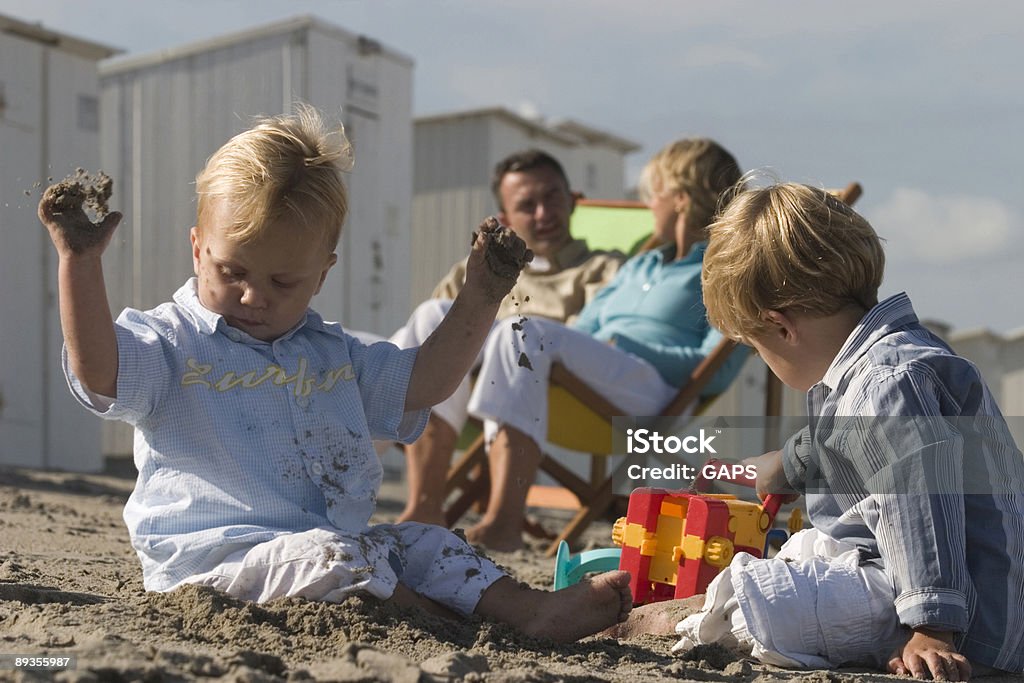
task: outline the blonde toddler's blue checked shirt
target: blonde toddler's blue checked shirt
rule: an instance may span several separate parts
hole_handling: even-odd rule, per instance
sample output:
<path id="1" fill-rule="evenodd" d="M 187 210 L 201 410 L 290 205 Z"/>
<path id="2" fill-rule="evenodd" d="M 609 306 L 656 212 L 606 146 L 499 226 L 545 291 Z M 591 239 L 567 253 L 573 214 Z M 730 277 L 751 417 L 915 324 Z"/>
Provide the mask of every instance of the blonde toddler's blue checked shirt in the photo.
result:
<path id="1" fill-rule="evenodd" d="M 88 408 L 105 418 L 123 420 L 135 426 L 134 454 L 139 476 L 123 516 L 142 565 L 147 590 L 168 590 L 191 576 L 215 568 L 225 556 L 287 533 L 328 526 L 356 532 L 365 529 L 375 506 L 382 470 L 372 439 L 414 440 L 424 428 L 430 410 L 404 413 L 406 390 L 418 349 L 401 350 L 386 342 L 366 346 L 310 310 L 300 324 L 273 342 L 263 342 L 227 325 L 223 317 L 204 308 L 197 298 L 194 277 L 177 290 L 172 301 L 146 312 L 127 308 L 115 321 L 119 362 L 116 399 L 110 407 L 96 404 L 64 363 L 73 394 Z"/>
<path id="2" fill-rule="evenodd" d="M 815 527 L 834 538 L 857 543 L 865 557 L 879 560 L 896 588 L 895 608 L 902 624 L 910 627 L 925 626 L 959 633 L 957 646 L 971 661 L 1010 671 L 1024 671 L 1024 465 L 999 409 L 978 370 L 920 324 L 907 295 L 900 294 L 883 301 L 866 314 L 844 344 L 821 381 L 808 390 L 807 405 L 810 425 L 787 442 L 783 460 L 788 482 L 805 493 L 809 519 Z"/>

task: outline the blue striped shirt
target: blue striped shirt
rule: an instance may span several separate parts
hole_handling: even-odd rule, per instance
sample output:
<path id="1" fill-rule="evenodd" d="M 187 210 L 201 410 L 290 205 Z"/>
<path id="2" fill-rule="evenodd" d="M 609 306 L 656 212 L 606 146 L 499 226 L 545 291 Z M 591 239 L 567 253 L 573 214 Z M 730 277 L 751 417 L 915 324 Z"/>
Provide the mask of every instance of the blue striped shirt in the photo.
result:
<path id="1" fill-rule="evenodd" d="M 808 516 L 814 526 L 833 537 L 858 543 L 865 558 L 880 562 L 894 583 L 896 610 L 903 625 L 956 631 L 958 649 L 973 661 L 1008 671 L 1024 671 L 1024 463 L 993 397 L 975 365 L 960 357 L 919 323 L 908 296 L 901 293 L 874 306 L 853 331 L 822 378 L 807 394 L 809 425 L 785 444 L 783 461 L 788 482 L 805 493 Z"/>
<path id="2" fill-rule="evenodd" d="M 126 308 L 115 323 L 119 361 L 116 400 L 109 406 L 95 402 L 64 364 L 73 393 L 89 409 L 105 418 L 123 420 L 135 426 L 134 457 L 140 475 L 123 513 L 131 538 L 141 561 L 147 590 L 168 590 L 193 575 L 214 569 L 226 555 L 287 533 L 328 526 L 356 532 L 365 529 L 374 508 L 383 470 L 372 445 L 372 439 L 415 440 L 425 425 L 429 410 L 404 413 L 405 394 L 418 349 L 401 350 L 386 342 L 366 346 L 310 309 L 302 323 L 272 342 L 261 341 L 227 325 L 223 317 L 204 308 L 197 298 L 194 277 L 176 292 L 173 301 L 146 312 Z"/>

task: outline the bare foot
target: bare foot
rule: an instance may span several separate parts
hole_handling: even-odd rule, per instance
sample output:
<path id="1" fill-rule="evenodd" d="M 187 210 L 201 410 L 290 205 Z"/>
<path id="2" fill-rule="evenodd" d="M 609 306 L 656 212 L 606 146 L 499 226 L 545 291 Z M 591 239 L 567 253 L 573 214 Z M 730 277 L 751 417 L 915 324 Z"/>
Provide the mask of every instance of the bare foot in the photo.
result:
<path id="1" fill-rule="evenodd" d="M 571 642 L 592 634 L 626 619 L 632 607 L 632 600 L 629 588 L 629 573 L 624 571 L 611 571 L 582 581 L 565 589 L 551 592 L 532 588 L 506 576 L 492 584 L 482 595 L 474 613 L 478 615 L 511 625 L 530 636 L 546 638 L 560 642 Z"/>
<path id="2" fill-rule="evenodd" d="M 657 635 L 674 635 L 676 626 L 680 620 L 700 610 L 704 603 L 704 594 L 690 597 L 651 603 L 634 608 L 626 620 L 602 631 L 601 635 L 624 640 L 646 634 Z"/>
<path id="3" fill-rule="evenodd" d="M 481 521 L 472 527 L 466 530 L 466 539 L 470 544 L 483 546 L 492 551 L 505 552 L 513 552 L 524 547 L 521 527 L 502 527 Z"/>
<path id="4" fill-rule="evenodd" d="M 559 642 L 571 642 L 596 633 L 612 625 L 626 620 L 632 608 L 632 598 L 629 588 L 629 573 L 624 571 L 611 571 L 582 581 L 562 590 L 542 593 L 547 604 L 521 629 L 528 635 L 547 638 Z"/>

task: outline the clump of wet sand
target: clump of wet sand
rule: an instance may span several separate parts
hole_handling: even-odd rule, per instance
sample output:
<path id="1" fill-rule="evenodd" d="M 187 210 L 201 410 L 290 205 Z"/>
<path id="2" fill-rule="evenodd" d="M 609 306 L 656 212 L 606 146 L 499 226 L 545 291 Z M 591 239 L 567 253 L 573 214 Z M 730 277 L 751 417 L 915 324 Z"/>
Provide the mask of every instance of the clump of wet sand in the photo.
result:
<path id="1" fill-rule="evenodd" d="M 104 221 L 110 213 L 109 202 L 113 189 L 113 180 L 103 171 L 92 173 L 78 167 L 75 172 L 47 188 L 43 194 L 40 206 L 45 216 L 61 227 L 63 236 L 72 251 L 79 253 L 101 241 L 107 232 L 103 229 Z"/>
<path id="2" fill-rule="evenodd" d="M 519 319 L 511 324 L 512 330 L 520 334 L 523 342 L 525 342 L 526 338 L 526 334 L 524 330 L 524 324 L 528 319 L 527 317 L 520 315 Z M 529 357 L 525 352 L 520 352 L 520 353 L 517 363 L 519 367 L 523 367 L 532 371 L 533 367 Z"/>
<path id="3" fill-rule="evenodd" d="M 102 220 L 109 212 L 108 202 L 112 194 L 113 182 L 109 175 L 101 170 L 93 174 L 82 168 L 77 168 L 75 172 L 59 182 L 48 187 L 43 197 L 52 196 L 52 206 L 55 213 L 73 212 L 77 209 L 84 207 L 91 211 L 96 220 Z"/>
<path id="4" fill-rule="evenodd" d="M 519 237 L 510 229 L 502 225 L 493 217 L 488 217 L 481 225 L 479 230 L 474 232 L 472 238 L 473 244 L 482 232 L 488 233 L 489 237 L 485 254 L 485 260 L 490 270 L 501 278 L 515 280 L 524 267 L 533 259 L 533 253 Z"/>

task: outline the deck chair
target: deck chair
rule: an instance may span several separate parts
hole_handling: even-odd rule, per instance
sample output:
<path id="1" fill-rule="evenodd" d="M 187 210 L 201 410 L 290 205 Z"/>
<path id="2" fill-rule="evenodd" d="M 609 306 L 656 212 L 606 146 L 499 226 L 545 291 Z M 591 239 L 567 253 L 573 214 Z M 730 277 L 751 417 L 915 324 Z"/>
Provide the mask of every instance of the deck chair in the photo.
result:
<path id="1" fill-rule="evenodd" d="M 653 216 L 646 204 L 638 201 L 623 200 L 577 199 L 570 223 L 570 232 L 574 238 L 585 240 L 591 250 L 617 250 L 628 255 L 634 254 L 647 240 L 653 232 L 654 225 Z"/>

